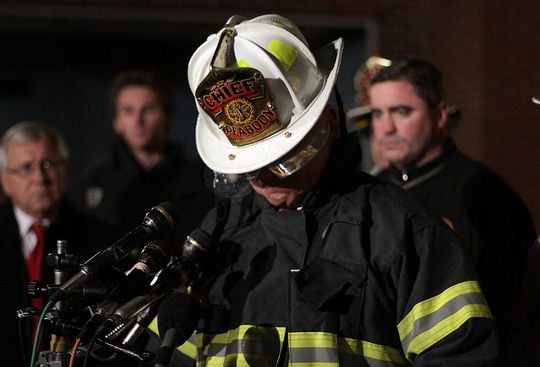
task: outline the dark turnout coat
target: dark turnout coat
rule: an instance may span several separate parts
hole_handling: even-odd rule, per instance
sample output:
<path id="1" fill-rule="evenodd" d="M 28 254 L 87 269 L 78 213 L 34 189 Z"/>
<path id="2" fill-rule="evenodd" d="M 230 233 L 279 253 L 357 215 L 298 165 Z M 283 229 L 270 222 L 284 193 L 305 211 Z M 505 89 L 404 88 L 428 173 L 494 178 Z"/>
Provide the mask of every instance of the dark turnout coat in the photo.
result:
<path id="1" fill-rule="evenodd" d="M 419 366 L 497 366 L 498 347 L 495 325 L 478 282 L 474 268 L 457 237 L 440 218 L 431 216 L 404 191 L 349 167 L 346 157 L 337 155 L 317 186 L 298 210 L 280 210 L 272 206 L 262 197 L 254 193 L 243 198 L 226 201 L 207 217 L 201 227 L 215 239 L 216 260 L 208 268 L 213 277 L 204 290 L 209 306 L 204 309 L 203 321 L 194 340 L 198 361 L 210 365 L 277 365 L 311 363 L 328 363 L 341 366 L 401 366 L 413 364 Z"/>

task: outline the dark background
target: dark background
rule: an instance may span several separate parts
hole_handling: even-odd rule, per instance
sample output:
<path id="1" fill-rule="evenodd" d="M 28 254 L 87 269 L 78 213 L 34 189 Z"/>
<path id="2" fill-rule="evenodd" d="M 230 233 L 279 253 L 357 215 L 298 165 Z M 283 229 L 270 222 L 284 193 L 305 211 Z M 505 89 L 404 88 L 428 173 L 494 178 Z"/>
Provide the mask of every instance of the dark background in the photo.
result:
<path id="1" fill-rule="evenodd" d="M 168 73 L 176 88 L 177 110 L 173 138 L 184 143 L 189 154 L 196 154 L 193 142 L 194 104 L 186 88 L 185 69 L 190 55 L 209 33 L 217 31 L 231 15 L 240 14 L 249 17 L 267 13 L 277 13 L 288 17 L 302 28 L 313 45 L 328 41 L 339 35 L 345 36 L 346 53 L 338 85 L 349 105 L 354 105 L 353 74 L 368 56 L 375 53 L 390 59 L 406 56 L 426 57 L 443 71 L 449 102 L 459 105 L 461 116 L 453 132 L 457 143 L 466 154 L 491 166 L 516 189 L 531 210 L 538 231 L 540 223 L 540 107 L 530 102 L 533 95 L 540 96 L 540 0 L 410 0 L 313 0 L 308 2 L 287 0 L 238 2 L 211 0 L 1 0 L 0 8 L 0 130 L 21 119 L 39 119 L 58 127 L 66 137 L 73 153 L 72 171 L 76 172 L 108 147 L 113 135 L 107 106 L 106 95 L 112 74 L 126 66 L 157 65 Z"/>

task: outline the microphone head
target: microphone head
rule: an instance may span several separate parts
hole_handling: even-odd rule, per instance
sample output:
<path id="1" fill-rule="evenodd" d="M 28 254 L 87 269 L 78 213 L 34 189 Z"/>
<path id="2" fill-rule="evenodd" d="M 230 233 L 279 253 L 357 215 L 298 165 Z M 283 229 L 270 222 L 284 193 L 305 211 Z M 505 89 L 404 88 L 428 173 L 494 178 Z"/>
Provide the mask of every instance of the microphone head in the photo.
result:
<path id="1" fill-rule="evenodd" d="M 198 227 L 189 234 L 184 243 L 182 250 L 182 259 L 192 261 L 198 261 L 202 260 L 201 257 L 205 255 L 209 250 L 212 244 L 212 237 L 206 232 Z"/>
<path id="2" fill-rule="evenodd" d="M 146 214 L 143 220 L 143 225 L 148 228 L 152 232 L 169 232 L 173 229 L 178 216 L 178 212 L 175 206 L 168 202 L 164 202 L 151 208 Z"/>
<path id="3" fill-rule="evenodd" d="M 160 307 L 158 313 L 158 329 L 161 336 L 165 336 L 168 330 L 172 329 L 176 329 L 176 346 L 183 344 L 194 332 L 201 317 L 201 311 L 199 303 L 192 297 L 183 290 L 175 290 L 161 301 Z"/>
<path id="4" fill-rule="evenodd" d="M 156 273 L 158 271 L 162 268 L 166 266 L 171 256 L 171 248 L 169 244 L 163 241 L 159 240 L 154 240 L 145 245 L 141 251 L 138 262 L 146 265 L 147 269 L 150 274 Z"/>
<path id="5" fill-rule="evenodd" d="M 213 242 L 212 238 L 208 233 L 198 227 L 187 237 L 183 245 L 181 259 L 182 269 L 186 279 L 187 283 L 191 283 L 202 276 L 204 273 L 208 263 L 212 258 L 212 252 Z"/>

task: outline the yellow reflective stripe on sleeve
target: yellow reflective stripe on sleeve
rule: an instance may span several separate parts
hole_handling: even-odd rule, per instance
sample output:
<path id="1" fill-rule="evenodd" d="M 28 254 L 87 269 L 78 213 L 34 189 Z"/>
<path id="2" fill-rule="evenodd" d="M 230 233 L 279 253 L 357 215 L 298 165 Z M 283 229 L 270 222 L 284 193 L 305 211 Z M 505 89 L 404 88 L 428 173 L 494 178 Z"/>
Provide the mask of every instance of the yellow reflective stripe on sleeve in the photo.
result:
<path id="1" fill-rule="evenodd" d="M 197 347 L 195 343 L 195 333 L 193 333 L 191 337 L 181 345 L 177 347 L 177 350 L 181 353 L 185 355 L 194 360 L 196 359 L 197 353 Z"/>
<path id="2" fill-rule="evenodd" d="M 288 70 L 294 62 L 298 54 L 298 50 L 291 46 L 285 43 L 275 39 L 272 39 L 268 45 L 267 48 L 281 63 L 285 70 Z"/>
<path id="3" fill-rule="evenodd" d="M 422 352 L 456 330 L 469 319 L 477 317 L 488 318 L 492 317 L 477 281 L 466 281 L 449 288 L 440 294 L 417 304 L 398 325 L 398 329 L 402 343 L 408 359 Z"/>
<path id="4" fill-rule="evenodd" d="M 190 358 L 195 359 L 197 354 L 197 348 L 195 344 L 195 333 L 193 333 L 191 337 L 185 342 L 181 345 L 176 348 L 177 350 Z M 158 318 L 154 316 L 154 318 L 149 325 L 148 329 L 154 333 L 159 336 L 158 322 Z"/>
<path id="5" fill-rule="evenodd" d="M 457 329 L 469 319 L 476 317 L 482 317 L 487 318 L 491 317 L 488 306 L 476 304 L 465 306 L 451 316 L 440 322 L 433 328 L 419 335 L 411 341 L 407 349 L 407 355 L 416 355 L 422 352 Z"/>
<path id="6" fill-rule="evenodd" d="M 482 292 L 477 281 L 467 281 L 455 285 L 447 289 L 440 294 L 417 304 L 413 308 L 403 319 L 398 325 L 398 330 L 401 336 L 402 337 L 412 331 L 416 320 L 429 315 L 440 309 L 450 301 L 461 295 L 471 293 L 477 293 Z"/>

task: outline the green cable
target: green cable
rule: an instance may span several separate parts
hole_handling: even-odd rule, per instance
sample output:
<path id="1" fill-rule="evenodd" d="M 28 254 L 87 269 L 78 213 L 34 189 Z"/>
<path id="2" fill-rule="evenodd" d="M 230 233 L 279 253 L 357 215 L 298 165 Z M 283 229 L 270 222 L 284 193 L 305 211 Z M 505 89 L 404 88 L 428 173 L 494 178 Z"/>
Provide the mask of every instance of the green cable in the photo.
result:
<path id="1" fill-rule="evenodd" d="M 32 350 L 32 354 L 31 358 L 30 367 L 34 367 L 36 363 L 36 355 L 37 353 L 39 336 L 41 332 L 43 320 L 50 307 L 53 305 L 52 301 L 49 301 L 45 306 L 43 309 L 39 319 L 34 338 L 34 342 Z"/>
<path id="2" fill-rule="evenodd" d="M 108 362 L 116 358 L 117 354 L 116 353 L 110 354 L 112 355 L 105 357 L 104 355 L 103 357 L 98 355 L 94 352 L 90 352 L 90 355 L 95 359 L 101 362 Z M 80 350 L 83 352 L 88 352 L 88 348 L 85 346 L 80 346 L 79 345 L 78 350 Z"/>

